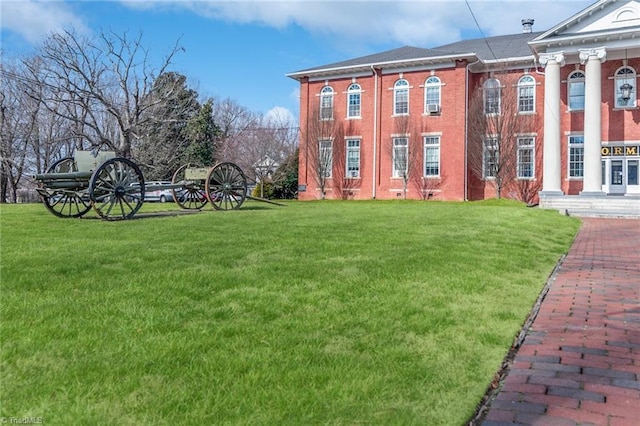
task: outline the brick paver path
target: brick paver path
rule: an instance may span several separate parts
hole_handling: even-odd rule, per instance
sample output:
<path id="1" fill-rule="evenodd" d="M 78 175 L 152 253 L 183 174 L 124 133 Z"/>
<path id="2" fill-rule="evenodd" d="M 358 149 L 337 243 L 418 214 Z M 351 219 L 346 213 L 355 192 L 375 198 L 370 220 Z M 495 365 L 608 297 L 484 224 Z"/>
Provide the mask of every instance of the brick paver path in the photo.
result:
<path id="1" fill-rule="evenodd" d="M 582 226 L 567 256 L 555 275 L 530 331 L 520 347 L 502 388 L 493 402 L 482 424 L 486 426 L 513 424 L 550 426 L 557 425 L 571 425 L 636 426 L 640 424 L 640 219 L 624 219 L 584 218 Z"/>

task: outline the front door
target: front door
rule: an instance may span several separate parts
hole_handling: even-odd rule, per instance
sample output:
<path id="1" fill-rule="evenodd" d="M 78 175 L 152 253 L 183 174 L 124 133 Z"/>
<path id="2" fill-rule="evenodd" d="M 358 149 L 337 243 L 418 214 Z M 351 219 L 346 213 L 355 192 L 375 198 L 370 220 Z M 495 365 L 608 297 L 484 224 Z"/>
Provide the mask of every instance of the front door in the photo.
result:
<path id="1" fill-rule="evenodd" d="M 612 159 L 610 164 L 609 173 L 610 171 L 609 180 L 610 185 L 609 188 L 609 193 L 614 194 L 624 194 L 626 191 L 625 177 L 624 170 L 624 160 L 620 159 Z"/>
<path id="2" fill-rule="evenodd" d="M 627 179 L 626 183 L 627 187 L 627 193 L 632 194 L 640 194 L 639 168 L 640 164 L 640 160 L 636 159 L 628 159 L 627 162 L 627 174 L 626 172 Z"/>

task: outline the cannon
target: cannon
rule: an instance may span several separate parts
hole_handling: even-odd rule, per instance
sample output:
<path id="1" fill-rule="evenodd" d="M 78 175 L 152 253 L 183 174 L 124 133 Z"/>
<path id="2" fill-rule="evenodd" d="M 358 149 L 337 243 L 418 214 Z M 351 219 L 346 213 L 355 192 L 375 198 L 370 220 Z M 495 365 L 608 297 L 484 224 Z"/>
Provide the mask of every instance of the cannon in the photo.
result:
<path id="1" fill-rule="evenodd" d="M 247 196 L 247 180 L 242 170 L 236 164 L 229 162 L 221 162 L 209 168 L 198 167 L 188 164 L 181 167 L 174 173 L 171 184 L 155 185 L 145 185 L 143 175 L 138 166 L 130 160 L 116 156 L 115 152 L 103 151 L 94 156 L 91 151 L 76 151 L 73 157 L 64 158 L 56 162 L 43 174 L 37 174 L 32 177 L 38 184 L 37 191 L 41 197 L 46 208 L 56 216 L 64 218 L 80 218 L 93 208 L 100 217 L 107 220 L 120 220 L 132 218 L 143 204 L 145 191 L 165 190 L 170 188 L 174 200 L 182 209 L 199 210 L 209 202 L 215 210 L 235 210 L 240 208 L 246 198 L 255 198 Z M 269 201 L 256 198 L 261 201 Z"/>

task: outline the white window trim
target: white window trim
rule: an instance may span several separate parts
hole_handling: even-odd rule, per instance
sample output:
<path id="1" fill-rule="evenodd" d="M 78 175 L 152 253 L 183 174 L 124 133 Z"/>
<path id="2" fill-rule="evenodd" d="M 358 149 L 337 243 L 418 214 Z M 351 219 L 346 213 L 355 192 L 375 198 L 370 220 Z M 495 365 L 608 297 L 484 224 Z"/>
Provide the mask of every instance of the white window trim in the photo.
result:
<path id="1" fill-rule="evenodd" d="M 320 108 L 319 115 L 320 115 L 319 119 L 322 121 L 330 121 L 334 119 L 335 99 L 335 92 L 332 87 L 327 85 L 322 88 L 319 94 L 320 98 L 319 104 Z M 324 117 L 323 113 L 325 109 L 323 105 L 323 99 L 330 99 L 330 104 L 331 117 Z M 325 108 L 329 111 L 329 106 Z M 325 89 L 329 89 L 326 93 Z"/>
<path id="2" fill-rule="evenodd" d="M 518 84 L 516 85 L 517 95 L 518 114 L 523 115 L 532 114 L 536 114 L 536 91 L 537 83 L 534 77 L 530 74 L 525 74 L 518 80 Z M 533 109 L 530 111 L 520 111 L 521 88 L 532 88 L 532 101 Z M 523 78 L 524 79 L 528 77 L 532 79 L 532 82 L 522 83 Z"/>
<path id="3" fill-rule="evenodd" d="M 356 119 L 362 119 L 362 95 L 363 91 L 361 87 L 358 83 L 351 83 L 348 88 L 346 93 L 347 109 L 346 113 L 347 117 L 346 118 L 347 120 Z M 350 113 L 350 107 L 351 95 L 355 94 L 359 95 L 360 100 L 358 105 L 359 113 L 360 114 L 351 116 Z M 354 85 L 359 87 L 357 90 L 350 90 Z"/>
<path id="4" fill-rule="evenodd" d="M 573 71 L 568 75 L 566 83 L 567 83 L 567 111 L 584 111 L 584 106 L 581 108 L 571 108 L 571 98 L 570 89 L 572 84 L 582 83 L 584 90 L 585 82 L 585 74 L 584 70 L 577 69 Z M 571 76 L 580 73 L 583 77 L 572 78 Z M 584 100 L 584 94 L 583 97 Z"/>
<path id="5" fill-rule="evenodd" d="M 518 180 L 535 180 L 536 176 L 536 151 L 535 147 L 536 143 L 536 139 L 534 136 L 526 135 L 521 135 L 516 138 L 517 148 L 517 166 L 516 175 Z M 525 150 L 523 149 L 531 150 L 531 176 L 524 177 L 520 175 L 520 167 L 521 163 L 520 158 L 521 150 Z M 519 142 L 524 139 L 531 139 L 531 144 L 521 147 Z"/>
<path id="6" fill-rule="evenodd" d="M 404 153 L 406 161 L 405 168 L 404 172 L 406 173 L 408 169 L 409 157 L 408 159 L 409 151 L 409 137 L 405 135 L 406 136 L 394 136 L 392 139 L 393 152 L 392 153 L 392 178 L 397 179 L 402 179 L 403 175 L 395 172 L 400 172 L 401 170 L 396 168 L 396 141 L 402 139 L 406 141 L 406 143 L 404 146 Z"/>
<path id="7" fill-rule="evenodd" d="M 345 175 L 347 179 L 361 179 L 361 166 L 362 168 L 361 159 L 361 138 L 350 137 L 345 139 Z M 349 141 L 358 141 L 357 153 L 358 151 L 358 169 L 357 176 L 350 176 L 349 165 L 349 152 L 356 149 L 349 147 Z"/>
<path id="8" fill-rule="evenodd" d="M 492 77 L 484 82 L 483 87 L 483 108 L 485 116 L 495 116 L 501 114 L 502 92 L 503 87 L 500 81 L 494 77 Z M 491 87 L 492 90 L 499 90 L 498 103 L 498 112 L 487 112 L 487 85 L 489 81 L 493 81 L 497 82 L 497 87 Z"/>
<path id="9" fill-rule="evenodd" d="M 407 80 L 403 78 L 399 78 L 394 84 L 393 89 L 393 116 L 405 116 L 409 115 L 410 111 L 410 90 L 411 86 Z M 397 95 L 400 90 L 406 91 L 406 95 L 407 111 L 402 113 L 398 113 L 397 110 L 398 103 L 397 99 Z M 406 82 L 406 85 L 403 85 L 402 88 L 399 88 L 398 84 L 402 81 Z"/>
<path id="10" fill-rule="evenodd" d="M 567 180 L 584 180 L 584 134 L 568 134 L 567 137 Z M 580 144 L 574 144 L 576 145 L 581 145 L 582 150 L 582 168 L 583 176 L 571 176 L 571 138 L 575 137 L 583 137 L 583 142 Z"/>
<path id="11" fill-rule="evenodd" d="M 424 86 L 424 101 L 423 114 L 429 115 L 428 106 L 431 102 L 428 102 L 427 97 L 428 89 L 437 89 L 438 98 L 436 103 L 441 111 L 442 99 L 442 87 L 443 85 L 441 80 L 438 76 L 434 75 L 430 75 L 430 76 L 426 78 Z M 433 78 L 437 79 L 438 83 L 427 83 L 428 80 Z"/>
<path id="12" fill-rule="evenodd" d="M 441 177 L 441 135 L 423 135 L 423 178 L 428 178 L 433 179 Z M 427 147 L 432 148 L 437 148 L 438 154 L 437 162 L 438 162 L 438 175 L 426 175 L 427 157 Z M 433 139 L 437 139 L 437 144 L 426 144 L 426 138 Z"/>
<path id="13" fill-rule="evenodd" d="M 627 64 L 620 67 L 615 71 L 613 77 L 609 78 L 613 80 L 614 88 L 614 110 L 623 110 L 634 109 L 638 108 L 638 92 L 637 88 L 638 84 L 638 74 L 635 69 Z M 621 84 L 618 82 L 621 80 L 632 80 L 632 85 L 633 87 L 631 95 L 632 95 L 633 105 L 618 105 L 618 98 L 619 88 Z M 618 73 L 624 69 L 628 69 L 632 71 L 631 77 L 618 77 Z"/>
<path id="14" fill-rule="evenodd" d="M 332 178 L 333 162 L 333 139 L 320 139 L 318 143 L 318 154 L 321 158 L 320 159 L 321 163 L 324 159 L 323 151 L 326 150 L 330 153 L 328 160 L 328 168 L 324 172 L 324 178 L 328 179 Z M 328 148 L 322 148 L 322 143 L 327 143 L 329 144 Z"/>

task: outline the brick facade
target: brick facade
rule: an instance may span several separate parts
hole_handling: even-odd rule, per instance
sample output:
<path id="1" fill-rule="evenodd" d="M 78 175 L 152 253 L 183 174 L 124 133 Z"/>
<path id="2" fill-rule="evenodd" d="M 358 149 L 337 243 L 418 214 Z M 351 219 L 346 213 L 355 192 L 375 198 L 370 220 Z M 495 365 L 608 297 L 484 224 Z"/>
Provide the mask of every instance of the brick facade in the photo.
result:
<path id="1" fill-rule="evenodd" d="M 560 189 L 566 195 L 579 194 L 583 187 L 583 178 L 569 176 L 569 136 L 584 134 L 585 114 L 583 109 L 571 111 L 568 105 L 568 82 L 571 72 L 586 69 L 578 55 L 578 48 L 563 42 L 561 31 L 579 30 L 585 15 L 600 26 L 600 32 L 620 31 L 615 21 L 610 25 L 596 22 L 592 10 L 585 10 L 563 26 L 544 33 L 529 33 L 478 40 L 466 40 L 433 49 L 403 48 L 290 74 L 300 82 L 300 133 L 299 200 L 311 200 L 323 198 L 318 170 L 318 145 L 320 138 L 331 142 L 332 168 L 329 178 L 324 179 L 325 197 L 331 199 L 398 199 L 475 200 L 495 197 L 497 185 L 494 179 L 486 178 L 478 167 L 478 137 L 474 135 L 474 114 L 478 114 L 477 96 L 482 96 L 482 85 L 490 78 L 497 78 L 501 86 L 502 114 L 518 114 L 518 80 L 527 74 L 534 79 L 535 104 L 532 111 L 521 115 L 531 122 L 528 129 L 519 128 L 517 133 L 530 136 L 535 143 L 528 166 L 534 168 L 531 178 L 518 178 L 514 164 L 501 188 L 501 196 L 536 203 L 544 178 L 543 155 L 545 111 L 549 99 L 545 99 L 545 70 L 538 57 L 556 49 L 563 56 L 560 73 L 560 109 L 559 124 Z M 640 46 L 635 37 L 640 31 L 640 4 L 633 0 L 618 2 L 603 0 L 593 4 L 592 9 L 604 16 L 630 11 L 638 14 L 618 41 L 591 39 L 593 31 L 583 37 L 583 47 L 602 42 L 607 56 L 601 66 L 601 133 L 603 192 L 614 191 L 610 177 L 617 173 L 618 157 L 622 162 L 624 194 L 640 194 L 637 178 L 640 143 L 640 111 L 637 105 L 637 76 L 640 71 Z M 628 107 L 620 108 L 615 106 L 616 86 L 615 74 L 622 66 L 633 70 L 633 98 Z M 436 178 L 424 178 L 424 136 L 439 136 L 439 172 Z M 404 179 L 393 175 L 393 139 L 406 136 L 408 143 L 408 178 Z M 440 79 L 440 105 L 437 113 L 425 113 L 425 83 L 431 75 Z M 359 177 L 346 177 L 346 140 L 359 140 Z M 399 79 L 408 81 L 408 110 L 406 114 L 394 114 L 394 86 Z M 320 120 L 321 91 L 328 86 L 333 90 L 333 107 L 331 120 Z M 360 116 L 348 119 L 349 86 L 355 83 L 360 86 Z M 476 53 L 484 43 L 492 45 L 491 54 L 498 51 L 499 59 Z M 606 150 L 614 147 L 625 154 L 617 157 Z M 516 147 L 510 146 L 508 155 L 517 157 Z"/>

